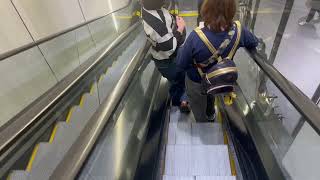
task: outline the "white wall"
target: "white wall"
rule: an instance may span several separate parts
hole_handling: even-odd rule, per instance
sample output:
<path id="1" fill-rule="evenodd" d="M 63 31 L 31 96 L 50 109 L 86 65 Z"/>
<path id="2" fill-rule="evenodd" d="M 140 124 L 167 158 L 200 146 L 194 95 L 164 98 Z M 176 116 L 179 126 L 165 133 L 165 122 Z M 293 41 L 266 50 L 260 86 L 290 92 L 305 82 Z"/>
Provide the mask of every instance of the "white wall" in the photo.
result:
<path id="1" fill-rule="evenodd" d="M 106 14 L 125 6 L 130 0 L 11 0 L 2 0 L 0 3 L 0 18 L 1 22 L 0 29 L 0 53 L 19 47 L 33 41 L 27 30 L 28 29 L 35 40 L 37 40 L 61 31 L 81 23 Z M 22 22 L 19 16 L 19 14 L 23 20 Z"/>
<path id="2" fill-rule="evenodd" d="M 23 23 L 20 19 L 14 8 L 9 0 L 1 0 L 0 3 L 0 53 L 3 53 L 10 50 L 28 43 L 32 42 L 32 40 L 28 33 L 27 29 L 24 27 Z"/>
<path id="3" fill-rule="evenodd" d="M 77 0 L 13 0 L 13 2 L 26 25 L 32 35 L 36 39 L 40 39 L 55 33 L 84 22 L 84 18 L 83 18 L 79 4 Z"/>
<path id="4" fill-rule="evenodd" d="M 111 11 L 111 9 L 109 5 L 110 0 L 79 0 L 80 3 L 84 14 L 86 19 L 86 20 L 90 20 L 100 16 L 102 16 L 106 14 Z"/>
<path id="5" fill-rule="evenodd" d="M 114 11 L 125 6 L 129 1 L 130 0 L 79 0 L 80 3 L 84 14 L 87 21 L 104 15 Z"/>
<path id="6" fill-rule="evenodd" d="M 94 23 L 59 37 L 22 53 L 0 62 L 0 126 L 4 124 L 10 119 L 53 86 L 60 80 L 86 60 L 96 52 L 98 45 L 102 47 L 109 44 L 117 34 L 114 27 L 113 19 L 102 19 L 98 29 L 95 22 Z M 29 43 L 33 41 L 32 37 L 37 40 L 79 24 L 85 21 L 78 0 L 0 0 L 0 54 Z M 117 9 L 121 6 L 125 5 L 128 0 L 110 0 L 110 4 L 106 1 L 100 0 L 95 0 L 91 1 L 87 0 L 85 4 L 82 0 L 82 9 L 86 9 L 88 13 L 86 19 L 106 14 L 112 9 L 109 6 L 111 3 L 113 9 Z"/>

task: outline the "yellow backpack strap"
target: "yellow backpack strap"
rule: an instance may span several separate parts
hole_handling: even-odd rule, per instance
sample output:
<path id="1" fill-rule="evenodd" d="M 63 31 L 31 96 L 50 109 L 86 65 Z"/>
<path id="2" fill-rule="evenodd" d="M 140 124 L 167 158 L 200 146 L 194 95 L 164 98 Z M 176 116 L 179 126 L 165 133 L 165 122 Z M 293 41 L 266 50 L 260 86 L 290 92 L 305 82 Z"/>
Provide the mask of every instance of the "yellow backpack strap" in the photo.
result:
<path id="1" fill-rule="evenodd" d="M 198 35 L 200 38 L 205 44 L 209 50 L 209 51 L 214 55 L 212 56 L 218 60 L 218 62 L 222 61 L 222 59 L 220 55 L 219 58 L 216 54 L 217 49 L 216 51 L 216 49 L 211 43 L 201 29 L 201 27 L 200 29 L 199 27 L 195 29 L 195 31 Z"/>
<path id="2" fill-rule="evenodd" d="M 239 45 L 241 37 L 242 30 L 241 23 L 239 21 L 235 21 L 235 23 L 237 27 L 237 35 L 236 40 L 231 51 L 230 52 L 228 56 L 229 59 L 232 59 L 233 55 L 234 56 L 237 49 Z"/>

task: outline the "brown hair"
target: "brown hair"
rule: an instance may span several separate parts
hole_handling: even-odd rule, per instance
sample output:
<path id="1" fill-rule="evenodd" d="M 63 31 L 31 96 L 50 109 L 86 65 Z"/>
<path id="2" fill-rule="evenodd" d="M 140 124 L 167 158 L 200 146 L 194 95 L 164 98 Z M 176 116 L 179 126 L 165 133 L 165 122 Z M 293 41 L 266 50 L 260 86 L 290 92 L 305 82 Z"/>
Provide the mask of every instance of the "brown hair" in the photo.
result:
<path id="1" fill-rule="evenodd" d="M 164 0 L 142 0 L 142 5 L 143 5 L 145 9 L 150 10 L 156 10 L 161 9 L 161 8 L 164 4 L 165 3 Z"/>
<path id="2" fill-rule="evenodd" d="M 235 16 L 236 10 L 236 4 L 235 0 L 205 0 L 203 4 L 200 12 L 205 24 L 205 26 L 207 26 L 212 30 L 215 32 L 220 32 L 225 30 L 229 30 L 232 25 L 234 16 Z"/>

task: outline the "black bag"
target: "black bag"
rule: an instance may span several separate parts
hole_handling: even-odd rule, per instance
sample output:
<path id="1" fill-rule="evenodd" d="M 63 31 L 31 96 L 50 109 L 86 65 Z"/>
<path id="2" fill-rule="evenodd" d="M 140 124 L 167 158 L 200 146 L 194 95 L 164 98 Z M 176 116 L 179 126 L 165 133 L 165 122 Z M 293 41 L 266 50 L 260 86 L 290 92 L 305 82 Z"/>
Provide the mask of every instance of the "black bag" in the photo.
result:
<path id="1" fill-rule="evenodd" d="M 240 41 L 241 35 L 241 25 L 239 21 L 236 21 L 233 26 L 229 32 L 229 38 L 224 41 L 220 46 L 218 50 L 213 46 L 200 28 L 195 29 L 195 31 L 208 48 L 213 55 L 204 63 L 198 63 L 194 62 L 198 70 L 198 71 L 202 78 L 202 84 L 204 89 L 204 93 L 214 95 L 229 93 L 234 91 L 234 87 L 238 78 L 238 71 L 236 66 L 232 59 L 236 51 Z M 235 34 L 235 28 L 237 28 L 236 40 L 229 54 L 226 58 L 222 58 L 221 55 L 228 46 L 233 38 Z"/>

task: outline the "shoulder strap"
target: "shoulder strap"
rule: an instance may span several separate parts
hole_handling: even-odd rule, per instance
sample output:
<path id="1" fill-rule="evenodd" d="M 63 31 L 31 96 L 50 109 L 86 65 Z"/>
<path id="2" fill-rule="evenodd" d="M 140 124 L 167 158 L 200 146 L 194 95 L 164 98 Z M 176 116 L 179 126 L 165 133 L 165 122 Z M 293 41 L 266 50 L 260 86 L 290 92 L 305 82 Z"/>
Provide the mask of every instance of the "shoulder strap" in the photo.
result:
<path id="1" fill-rule="evenodd" d="M 199 27 L 195 29 L 195 31 L 203 42 L 204 44 L 205 42 L 205 44 L 209 50 L 213 55 L 213 57 L 217 59 L 219 63 L 222 59 L 219 55 L 219 58 L 216 53 L 217 51 L 216 49 L 208 39 L 201 29 L 201 27 L 200 29 Z M 212 59 L 211 57 L 210 59 Z"/>
<path id="2" fill-rule="evenodd" d="M 231 51 L 230 52 L 228 56 L 229 60 L 230 58 L 231 60 L 234 55 L 236 51 L 236 49 L 237 49 L 240 42 L 242 29 L 241 24 L 239 21 L 235 21 L 235 23 L 237 27 L 237 35 L 236 40 L 233 46 Z"/>

